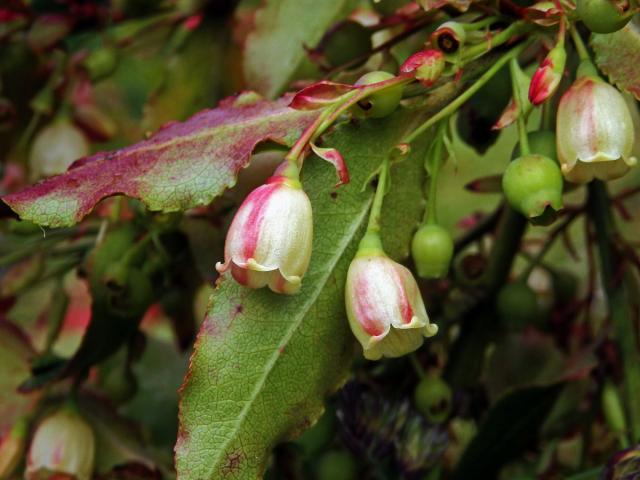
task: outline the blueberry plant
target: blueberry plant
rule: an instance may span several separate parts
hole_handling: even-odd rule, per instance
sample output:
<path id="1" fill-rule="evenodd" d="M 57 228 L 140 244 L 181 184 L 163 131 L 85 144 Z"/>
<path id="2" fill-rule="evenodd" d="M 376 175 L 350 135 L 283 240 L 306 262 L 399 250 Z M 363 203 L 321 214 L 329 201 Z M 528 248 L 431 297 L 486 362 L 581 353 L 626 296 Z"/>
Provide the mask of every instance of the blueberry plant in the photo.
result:
<path id="1" fill-rule="evenodd" d="M 0 479 L 253 479 L 292 480 L 409 479 L 628 479 L 640 476 L 640 218 L 640 171 L 635 166 L 640 148 L 640 25 L 637 0 L 110 0 L 6 0 L 0 10 Z"/>

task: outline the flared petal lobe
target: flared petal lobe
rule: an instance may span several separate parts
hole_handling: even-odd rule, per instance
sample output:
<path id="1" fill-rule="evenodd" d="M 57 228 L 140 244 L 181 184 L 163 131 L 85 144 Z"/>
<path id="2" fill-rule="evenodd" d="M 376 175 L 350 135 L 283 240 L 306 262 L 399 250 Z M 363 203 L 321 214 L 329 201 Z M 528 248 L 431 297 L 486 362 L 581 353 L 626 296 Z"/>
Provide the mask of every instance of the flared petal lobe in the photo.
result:
<path id="1" fill-rule="evenodd" d="M 430 323 L 422 298 L 415 280 L 408 269 L 385 256 L 357 256 L 350 265 L 347 277 L 345 296 L 348 318 L 352 331 L 364 349 L 364 356 L 372 361 L 384 357 L 398 357 L 413 351 L 422 345 L 424 336 L 433 336 L 437 331 L 437 326 Z"/>
<path id="2" fill-rule="evenodd" d="M 631 114 L 620 92 L 612 86 L 599 79 L 589 76 L 585 76 L 577 79 L 561 99 L 557 114 L 557 151 L 563 174 L 567 180 L 576 183 L 586 183 L 594 179 L 609 180 L 623 176 L 637 161 L 632 155 L 634 140 L 634 132 Z"/>
<path id="3" fill-rule="evenodd" d="M 312 220 L 312 211 L 310 201 L 298 182 L 281 175 L 276 175 L 250 193 L 240 207 L 228 231 L 225 246 L 225 263 L 216 265 L 217 270 L 222 273 L 230 268 L 233 276 L 239 283 L 251 288 L 259 288 L 267 286 L 276 293 L 292 294 L 297 292 L 301 285 L 301 280 L 310 262 L 313 229 Z"/>

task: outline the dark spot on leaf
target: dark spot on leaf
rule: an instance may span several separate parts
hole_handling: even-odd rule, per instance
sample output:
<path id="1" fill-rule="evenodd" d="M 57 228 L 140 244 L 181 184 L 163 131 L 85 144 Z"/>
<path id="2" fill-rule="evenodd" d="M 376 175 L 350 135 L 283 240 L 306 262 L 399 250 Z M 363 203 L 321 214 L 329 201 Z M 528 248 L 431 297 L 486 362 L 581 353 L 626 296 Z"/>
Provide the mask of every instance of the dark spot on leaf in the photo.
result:
<path id="1" fill-rule="evenodd" d="M 235 308 L 235 314 L 237 315 L 242 313 L 244 308 L 243 305 L 237 305 Z"/>
<path id="2" fill-rule="evenodd" d="M 235 474 L 240 468 L 241 462 L 244 455 L 242 452 L 232 452 L 227 455 L 225 463 L 222 467 L 222 473 L 224 477 L 229 476 Z"/>
<path id="3" fill-rule="evenodd" d="M 338 196 L 338 193 L 334 191 L 333 191 L 331 192 L 330 193 L 330 197 L 335 200 Z"/>

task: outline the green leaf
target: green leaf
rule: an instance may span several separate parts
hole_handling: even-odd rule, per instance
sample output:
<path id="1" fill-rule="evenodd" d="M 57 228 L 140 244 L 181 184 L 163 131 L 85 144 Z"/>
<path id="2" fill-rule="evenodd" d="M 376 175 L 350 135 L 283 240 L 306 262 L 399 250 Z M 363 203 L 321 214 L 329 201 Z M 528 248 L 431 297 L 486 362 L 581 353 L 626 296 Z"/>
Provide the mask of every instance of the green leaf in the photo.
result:
<path id="1" fill-rule="evenodd" d="M 39 395 L 25 395 L 17 392 L 17 388 L 22 381 L 30 375 L 30 368 L 29 361 L 35 354 L 26 336 L 18 327 L 7 321 L 0 321 L 0 432 L 4 432 L 20 416 L 27 413 Z"/>
<path id="2" fill-rule="evenodd" d="M 331 24 L 337 21 L 345 11 L 352 0 L 324 0 L 320 3 L 316 0 L 267 0 L 264 7 L 257 12 L 255 18 L 255 28 L 246 41 L 244 60 L 244 75 L 248 86 L 270 98 L 274 97 L 286 89 L 293 76 L 307 56 L 305 47 L 314 47 Z"/>
<path id="3" fill-rule="evenodd" d="M 185 122 L 168 124 L 147 140 L 119 150 L 99 153 L 75 162 L 65 174 L 49 178 L 20 192 L 4 196 L 2 200 L 23 218 L 45 226 L 57 227 L 72 225 L 86 216 L 101 199 L 117 194 L 124 194 L 141 200 L 152 210 L 167 212 L 184 210 L 209 203 L 227 188 L 235 184 L 238 172 L 248 164 L 250 155 L 259 143 L 267 141 L 291 145 L 318 113 L 288 109 L 289 98 L 285 97 L 273 102 L 265 100 L 253 92 L 246 93 L 223 100 L 217 108 L 200 112 Z"/>
<path id="4" fill-rule="evenodd" d="M 403 132 L 412 126 L 406 115 L 399 113 L 386 120 L 342 125 L 323 144 L 340 150 L 349 166 L 351 183 L 336 190 L 333 168 L 316 157 L 307 159 L 303 173 L 303 182 L 312 202 L 314 214 L 314 245 L 310 269 L 304 279 L 301 293 L 293 297 L 276 295 L 267 290 L 252 290 L 239 286 L 227 275 L 221 279 L 198 337 L 187 377 L 181 393 L 180 419 L 181 426 L 176 447 L 176 464 L 180 479 L 257 478 L 264 471 L 271 449 L 279 442 L 294 437 L 314 422 L 322 412 L 323 398 L 338 387 L 346 378 L 354 343 L 345 315 L 343 289 L 347 269 L 366 224 L 373 190 L 361 188 Z M 422 203 L 406 185 L 419 185 L 422 156 L 419 152 L 393 169 L 392 190 L 386 198 L 384 233 L 396 256 L 407 248 L 389 240 L 396 235 L 408 244 L 410 228 L 421 215 Z"/>
<path id="5" fill-rule="evenodd" d="M 501 467 L 521 455 L 536 439 L 538 430 L 552 408 L 563 384 L 556 384 L 545 387 L 533 387 L 519 390 L 505 396 L 492 406 L 478 432 L 466 449 L 452 478 L 458 480 L 473 478 L 496 478 Z"/>
<path id="6" fill-rule="evenodd" d="M 591 34 L 591 45 L 595 53 L 595 61 L 599 69 L 603 71 L 617 87 L 634 95 L 636 99 L 640 99 L 640 27 L 636 22 L 632 21 L 622 29 L 610 34 Z"/>

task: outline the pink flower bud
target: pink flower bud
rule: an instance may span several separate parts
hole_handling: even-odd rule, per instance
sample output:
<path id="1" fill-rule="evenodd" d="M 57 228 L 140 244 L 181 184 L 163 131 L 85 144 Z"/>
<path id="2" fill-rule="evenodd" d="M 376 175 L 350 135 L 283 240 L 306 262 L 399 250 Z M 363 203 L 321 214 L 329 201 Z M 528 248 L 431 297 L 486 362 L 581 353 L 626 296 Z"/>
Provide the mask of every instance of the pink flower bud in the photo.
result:
<path id="1" fill-rule="evenodd" d="M 432 86 L 440 77 L 445 67 L 445 59 L 443 53 L 439 50 L 431 49 L 418 52 L 412 55 L 404 62 L 400 68 L 400 73 L 414 73 L 416 79 L 421 82 L 423 86 L 428 87 Z"/>
<path id="2" fill-rule="evenodd" d="M 585 184 L 595 178 L 606 180 L 617 178 L 625 174 L 636 161 L 632 154 L 634 142 L 634 131 L 631 114 L 620 92 L 612 86 L 593 76 L 583 76 L 578 78 L 562 97 L 557 112 L 557 151 L 563 174 L 568 181 Z"/>
<path id="3" fill-rule="evenodd" d="M 437 326 L 430 323 L 424 303 L 414 277 L 408 269 L 385 256 L 382 252 L 369 253 L 361 251 L 351 263 L 348 272 L 345 292 L 346 308 L 351 329 L 363 348 L 365 357 L 370 360 L 377 360 L 383 357 L 398 357 L 414 351 L 422 345 L 424 337 L 436 335 Z"/>
<path id="4" fill-rule="evenodd" d="M 284 175 L 283 170 L 287 164 L 283 164 L 267 182 L 250 193 L 239 208 L 227 234 L 225 246 L 225 262 L 216 264 L 216 268 L 221 274 L 230 268 L 233 276 L 240 284 L 253 288 L 260 288 L 268 285 L 271 290 L 278 293 L 291 294 L 295 293 L 300 289 L 301 281 L 310 261 L 313 229 L 311 204 L 299 181 Z"/>
<path id="5" fill-rule="evenodd" d="M 537 105 L 542 103 L 553 95 L 557 89 L 562 78 L 565 66 L 566 58 L 566 53 L 563 44 L 558 44 L 550 51 L 534 74 L 530 84 L 528 96 L 532 104 Z"/>
<path id="6" fill-rule="evenodd" d="M 26 480 L 36 480 L 42 471 L 46 472 L 71 475 L 77 480 L 88 480 L 92 477 L 94 465 L 95 445 L 95 439 L 91 426 L 71 407 L 64 407 L 43 420 L 38 427 L 31 442 L 27 462 L 27 468 L 25 476 Z"/>
<path id="7" fill-rule="evenodd" d="M 28 432 L 28 424 L 26 420 L 22 419 L 17 421 L 12 428 L 0 436 L 0 479 L 11 478 L 11 475 L 19 464 L 22 458 Z"/>

